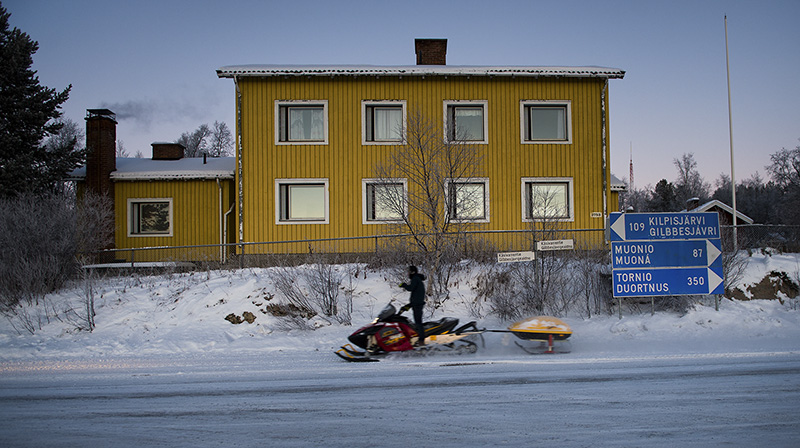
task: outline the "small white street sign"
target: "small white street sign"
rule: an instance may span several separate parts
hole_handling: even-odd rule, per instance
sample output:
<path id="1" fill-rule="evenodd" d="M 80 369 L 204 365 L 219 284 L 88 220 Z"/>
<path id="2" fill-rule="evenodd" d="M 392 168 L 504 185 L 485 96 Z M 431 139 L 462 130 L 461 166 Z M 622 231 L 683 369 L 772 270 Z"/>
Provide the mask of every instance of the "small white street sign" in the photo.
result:
<path id="1" fill-rule="evenodd" d="M 537 250 L 542 251 L 569 250 L 572 250 L 574 247 L 574 239 L 566 239 L 564 240 L 553 240 L 541 241 L 537 242 Z"/>
<path id="2" fill-rule="evenodd" d="M 519 252 L 505 252 L 497 254 L 497 262 L 502 263 L 521 262 L 530 261 L 534 260 L 535 256 L 533 251 L 523 251 Z"/>

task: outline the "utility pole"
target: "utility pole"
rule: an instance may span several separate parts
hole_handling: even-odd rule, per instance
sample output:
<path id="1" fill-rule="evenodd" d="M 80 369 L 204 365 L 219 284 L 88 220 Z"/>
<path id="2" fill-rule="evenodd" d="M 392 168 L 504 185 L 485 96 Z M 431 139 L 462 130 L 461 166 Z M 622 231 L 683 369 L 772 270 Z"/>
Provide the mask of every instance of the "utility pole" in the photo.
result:
<path id="1" fill-rule="evenodd" d="M 734 253 L 738 251 L 737 218 L 736 187 L 736 183 L 734 163 L 734 154 L 733 133 L 732 114 L 730 76 L 728 44 L 727 19 L 727 15 L 724 16 L 725 32 L 726 64 L 727 76 L 728 99 L 729 121 L 730 154 L 731 164 L 731 186 L 732 190 L 733 228 L 733 243 Z"/>

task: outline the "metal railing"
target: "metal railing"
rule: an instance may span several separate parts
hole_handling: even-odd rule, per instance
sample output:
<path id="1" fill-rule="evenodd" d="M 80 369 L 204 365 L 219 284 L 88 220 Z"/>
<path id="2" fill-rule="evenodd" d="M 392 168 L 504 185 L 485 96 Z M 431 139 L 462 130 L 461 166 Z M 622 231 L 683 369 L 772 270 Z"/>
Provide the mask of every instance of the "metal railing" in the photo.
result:
<path id="1" fill-rule="evenodd" d="M 800 252 L 800 225 L 780 225 L 758 224 L 736 225 L 736 235 L 739 249 L 748 250 L 763 248 L 770 248 L 775 249 L 781 252 Z M 733 246 L 733 236 L 734 234 L 732 225 L 721 226 L 721 236 L 723 244 L 723 248 L 728 251 L 732 250 Z"/>
<path id="2" fill-rule="evenodd" d="M 310 255 L 324 255 L 357 260 L 372 260 L 385 254 L 415 252 L 420 239 L 432 238 L 433 235 L 415 235 L 405 233 L 331 238 L 176 246 L 160 246 L 108 249 L 91 254 L 95 263 L 112 263 L 119 267 L 126 265 L 132 268 L 172 264 L 179 267 L 183 263 L 204 263 L 242 267 L 304 260 Z M 471 258 L 491 256 L 497 252 L 510 251 L 533 250 L 536 241 L 559 239 L 573 239 L 575 250 L 606 248 L 605 229 L 583 229 L 529 230 L 495 230 L 469 231 L 443 235 L 453 256 Z M 784 252 L 800 252 L 800 226 L 772 225 L 738 225 L 737 230 L 738 248 L 746 250 L 769 247 Z M 733 226 L 721 226 L 721 234 L 724 250 L 732 250 Z"/>
<path id="3" fill-rule="evenodd" d="M 421 239 L 429 241 L 435 236 L 431 234 L 415 235 L 404 233 L 331 238 L 175 246 L 155 246 L 107 249 L 90 254 L 93 263 L 99 267 L 138 267 L 179 266 L 185 262 L 243 266 L 269 264 L 271 259 L 302 259 L 312 255 L 345 256 L 350 259 L 370 259 L 394 252 L 415 252 Z M 547 239 L 574 239 L 576 248 L 598 248 L 605 244 L 604 229 L 571 229 L 562 230 L 489 230 L 442 234 L 451 255 L 463 257 L 483 256 L 501 251 L 533 250 L 535 242 Z"/>

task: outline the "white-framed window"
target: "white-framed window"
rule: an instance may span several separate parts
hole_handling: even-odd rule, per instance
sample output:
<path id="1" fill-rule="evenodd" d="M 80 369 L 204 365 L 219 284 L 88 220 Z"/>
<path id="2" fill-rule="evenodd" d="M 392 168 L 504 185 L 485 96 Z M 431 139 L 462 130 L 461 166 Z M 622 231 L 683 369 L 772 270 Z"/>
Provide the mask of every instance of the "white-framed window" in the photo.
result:
<path id="1" fill-rule="evenodd" d="M 483 144 L 488 143 L 488 116 L 487 118 L 488 101 L 483 100 L 469 101 L 444 101 L 444 113 L 446 140 L 450 142 L 455 142 L 476 143 Z"/>
<path id="2" fill-rule="evenodd" d="M 522 178 L 522 193 L 523 221 L 528 222 L 538 220 L 574 221 L 574 205 L 573 182 L 572 178 Z"/>
<path id="3" fill-rule="evenodd" d="M 366 145 L 375 145 L 402 144 L 405 136 L 406 116 L 406 100 L 391 101 L 365 100 L 362 103 L 362 143 Z"/>
<path id="4" fill-rule="evenodd" d="M 407 202 L 407 183 L 406 179 L 362 179 L 362 215 L 364 224 L 394 223 L 401 221 L 407 212 L 406 208 Z"/>
<path id="5" fill-rule="evenodd" d="M 275 179 L 276 224 L 328 224 L 329 217 L 328 179 Z"/>
<path id="6" fill-rule="evenodd" d="M 544 101 L 522 100 L 520 106 L 521 139 L 523 143 L 532 144 L 571 144 L 572 131 L 571 120 L 571 101 Z"/>
<path id="7" fill-rule="evenodd" d="M 312 101 L 308 100 L 285 101 L 275 100 L 275 126 L 276 144 L 328 144 L 328 121 L 327 100 Z"/>
<path id="8" fill-rule="evenodd" d="M 450 219 L 457 221 L 489 222 L 489 183 L 488 178 L 465 178 L 461 179 L 451 179 L 446 182 L 447 194 L 447 206 Z"/>
<path id="9" fill-rule="evenodd" d="M 128 236 L 133 237 L 169 237 L 173 236 L 173 198 L 130 198 L 127 200 L 128 220 Z"/>

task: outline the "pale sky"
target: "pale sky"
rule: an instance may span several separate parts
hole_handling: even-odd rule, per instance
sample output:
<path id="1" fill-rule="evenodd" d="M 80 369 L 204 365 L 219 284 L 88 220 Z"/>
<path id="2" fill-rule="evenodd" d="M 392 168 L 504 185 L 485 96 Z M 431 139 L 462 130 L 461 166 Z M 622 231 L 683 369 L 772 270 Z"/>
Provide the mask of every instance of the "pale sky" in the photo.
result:
<path id="1" fill-rule="evenodd" d="M 645 0 L 591 1 L 448 1 L 426 0 L 353 1 L 71 0 L 3 0 L 2 5 L 11 13 L 10 24 L 29 34 L 41 46 L 33 61 L 42 84 L 60 90 L 72 83 L 73 89 L 64 111 L 66 116 L 82 124 L 86 109 L 104 107 L 118 113 L 117 135 L 131 155 L 140 150 L 149 156 L 152 141 L 175 141 L 181 133 L 220 120 L 235 128 L 234 86 L 230 79 L 218 79 L 214 70 L 228 64 L 339 64 L 414 65 L 414 38 L 427 37 L 448 38 L 447 65 L 500 65 L 604 66 L 626 70 L 625 79 L 610 81 L 610 107 L 612 171 L 619 178 L 628 178 L 631 146 L 637 187 L 677 178 L 673 160 L 693 152 L 703 178 L 712 183 L 723 173 L 730 174 L 730 157 L 725 52 L 724 15 L 728 16 L 736 178 L 739 182 L 757 171 L 765 178 L 770 153 L 800 145 L 800 0 L 715 1 L 649 1 Z"/>

